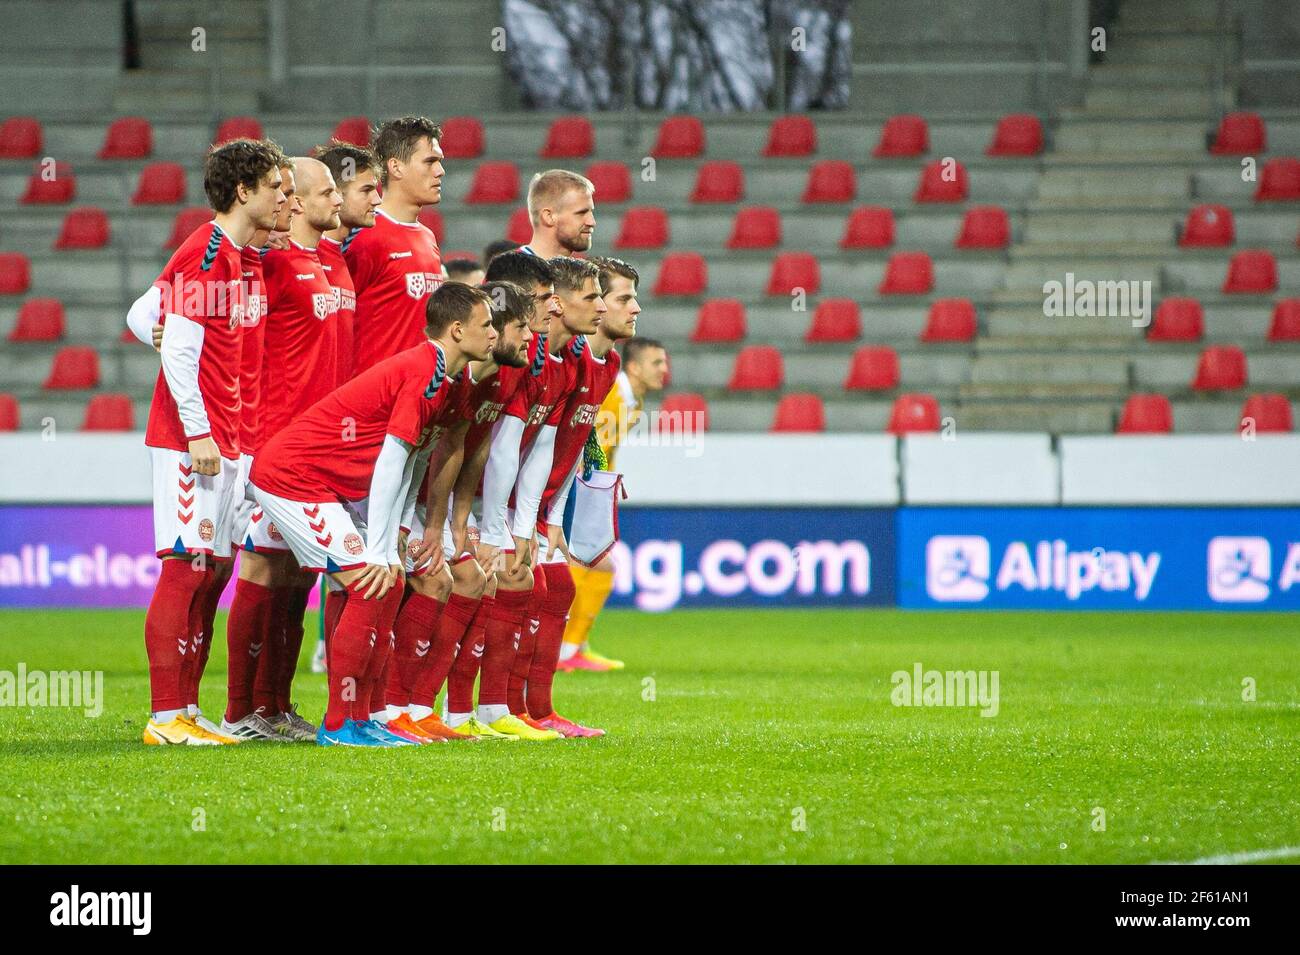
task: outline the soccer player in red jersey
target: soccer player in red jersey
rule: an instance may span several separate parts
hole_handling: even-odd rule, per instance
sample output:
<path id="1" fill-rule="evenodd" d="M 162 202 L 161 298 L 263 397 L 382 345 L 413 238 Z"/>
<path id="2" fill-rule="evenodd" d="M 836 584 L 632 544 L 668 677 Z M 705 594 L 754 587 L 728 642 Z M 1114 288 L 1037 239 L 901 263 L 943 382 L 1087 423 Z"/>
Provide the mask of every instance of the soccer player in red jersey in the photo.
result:
<path id="1" fill-rule="evenodd" d="M 415 448 L 428 441 L 433 419 L 451 395 L 453 380 L 469 360 L 486 360 L 497 341 L 488 297 L 481 289 L 449 282 L 431 296 L 427 305 L 426 341 L 370 368 L 312 406 L 265 444 L 254 463 L 252 482 L 256 498 L 268 518 L 274 521 L 303 569 L 329 573 L 349 594 L 331 639 L 328 657 L 329 705 L 317 739 L 323 745 L 399 745 L 433 740 L 387 730 L 372 717 L 382 674 L 393 645 L 392 627 L 403 591 L 399 517 L 413 474 Z"/>
<path id="2" fill-rule="evenodd" d="M 159 277 L 163 326 L 162 361 L 145 434 L 153 466 L 155 538 L 162 569 L 144 624 L 150 670 L 152 714 L 142 736 L 147 744 L 222 745 L 234 740 L 203 728 L 189 716 L 182 677 L 186 655 L 194 649 L 191 637 L 216 577 L 211 563 L 229 559 L 239 473 L 240 362 L 246 291 L 241 274 L 240 251 L 258 229 L 271 229 L 284 200 L 276 151 L 267 144 L 241 139 L 212 149 L 205 160 L 204 187 L 215 214 L 213 222 L 195 231 L 174 254 Z"/>
<path id="3" fill-rule="evenodd" d="M 527 205 L 534 232 L 529 242 L 521 249 L 547 259 L 557 256 L 572 256 L 590 251 L 595 225 L 594 186 L 588 178 L 568 170 L 552 169 L 534 176 L 529 187 Z"/>
<path id="4" fill-rule="evenodd" d="M 421 208 L 440 202 L 444 171 L 439 143 L 442 128 L 425 117 L 406 117 L 385 122 L 375 130 L 372 147 L 379 160 L 383 197 L 373 227 L 354 230 L 341 246 L 356 290 L 353 373 L 357 375 L 379 361 L 419 343 L 424 330 L 424 302 L 442 281 L 442 266 L 436 238 L 418 218 Z"/>

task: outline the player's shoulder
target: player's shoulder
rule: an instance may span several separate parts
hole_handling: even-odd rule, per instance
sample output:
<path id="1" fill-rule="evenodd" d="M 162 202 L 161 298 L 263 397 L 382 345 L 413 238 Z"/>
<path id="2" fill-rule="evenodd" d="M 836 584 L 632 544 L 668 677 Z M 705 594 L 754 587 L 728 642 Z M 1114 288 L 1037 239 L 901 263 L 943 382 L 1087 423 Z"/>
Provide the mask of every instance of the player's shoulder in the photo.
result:
<path id="1" fill-rule="evenodd" d="M 173 254 L 166 267 L 167 271 L 185 271 L 205 279 L 209 273 L 223 274 L 239 267 L 243 250 L 235 245 L 215 221 L 210 221 L 196 229 L 185 239 Z"/>

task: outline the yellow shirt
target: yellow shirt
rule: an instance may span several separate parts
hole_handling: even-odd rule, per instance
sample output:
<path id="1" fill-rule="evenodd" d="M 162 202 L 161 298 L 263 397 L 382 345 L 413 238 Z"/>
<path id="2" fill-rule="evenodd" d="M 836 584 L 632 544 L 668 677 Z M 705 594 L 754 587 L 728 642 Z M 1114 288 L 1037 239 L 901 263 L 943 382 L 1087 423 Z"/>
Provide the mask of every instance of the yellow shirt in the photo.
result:
<path id="1" fill-rule="evenodd" d="M 605 458 L 605 469 L 614 470 L 614 457 L 621 440 L 638 421 L 642 410 L 642 403 L 636 399 L 630 381 L 625 372 L 620 371 L 614 384 L 601 406 L 593 433 L 600 450 Z"/>

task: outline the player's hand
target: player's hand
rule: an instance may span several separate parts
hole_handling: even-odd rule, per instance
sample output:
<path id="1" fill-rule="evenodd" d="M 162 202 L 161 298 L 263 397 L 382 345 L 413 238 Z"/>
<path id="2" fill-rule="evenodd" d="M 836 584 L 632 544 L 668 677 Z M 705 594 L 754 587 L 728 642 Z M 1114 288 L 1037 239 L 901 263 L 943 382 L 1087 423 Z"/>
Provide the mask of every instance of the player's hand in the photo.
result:
<path id="1" fill-rule="evenodd" d="M 513 577 L 517 576 L 522 568 L 532 566 L 534 541 L 530 538 L 514 537 L 515 549 L 512 557 L 508 564 L 507 571 L 508 576 Z"/>
<path id="2" fill-rule="evenodd" d="M 454 554 L 456 558 L 470 550 L 468 527 L 465 525 L 457 525 L 453 524 L 451 532 Z"/>
<path id="3" fill-rule="evenodd" d="M 364 587 L 363 599 L 382 599 L 392 585 L 387 564 L 368 563 L 353 583 L 357 588 Z"/>
<path id="4" fill-rule="evenodd" d="M 156 351 L 160 351 L 163 338 L 164 326 L 161 324 L 156 324 L 152 326 L 152 343 Z"/>
<path id="5" fill-rule="evenodd" d="M 407 553 L 407 549 L 409 536 L 409 531 L 404 529 L 399 529 L 397 545 L 397 552 L 399 561 L 404 560 Z"/>
<path id="6" fill-rule="evenodd" d="M 271 230 L 268 235 L 266 247 L 283 251 L 290 249 L 289 238 L 289 232 L 283 231 Z"/>
<path id="7" fill-rule="evenodd" d="M 210 436 L 189 441 L 188 447 L 194 470 L 204 476 L 214 476 L 220 473 L 220 452 L 215 442 Z"/>
<path id="8" fill-rule="evenodd" d="M 548 531 L 547 535 L 548 541 L 547 560 L 551 559 L 557 550 L 568 560 L 569 554 L 566 540 L 562 526 L 555 524 L 548 524 Z"/>
<path id="9" fill-rule="evenodd" d="M 504 569 L 500 549 L 489 545 L 480 543 L 476 549 L 476 559 L 485 572 L 491 573 Z"/>
<path id="10" fill-rule="evenodd" d="M 391 580 L 391 586 L 398 586 L 404 584 L 406 577 L 404 565 L 400 560 L 397 564 L 390 563 L 389 568 L 389 572 Z"/>

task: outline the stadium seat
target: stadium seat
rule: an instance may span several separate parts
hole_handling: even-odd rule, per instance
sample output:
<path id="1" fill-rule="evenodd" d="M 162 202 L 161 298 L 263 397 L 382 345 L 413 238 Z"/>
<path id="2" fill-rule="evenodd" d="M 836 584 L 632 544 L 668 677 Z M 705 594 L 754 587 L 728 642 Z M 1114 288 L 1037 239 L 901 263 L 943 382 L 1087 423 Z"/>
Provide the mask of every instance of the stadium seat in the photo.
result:
<path id="1" fill-rule="evenodd" d="M 213 216 L 212 209 L 205 207 L 191 207 L 179 211 L 175 216 L 170 234 L 163 246 L 164 250 L 173 250 L 179 247 L 192 232 L 201 227 L 211 220 Z"/>
<path id="2" fill-rule="evenodd" d="M 1191 209 L 1188 213 L 1178 243 L 1180 247 L 1219 247 L 1232 245 L 1235 238 L 1235 227 L 1233 213 L 1227 206 L 1214 204 L 1201 204 Z"/>
<path id="3" fill-rule="evenodd" d="M 875 158 L 906 158 L 918 156 L 929 151 L 928 127 L 924 119 L 917 115 L 905 114 L 891 117 L 882 127 L 880 138 L 872 153 Z"/>
<path id="4" fill-rule="evenodd" d="M 126 344 L 139 344 L 139 341 L 129 327 L 122 330 L 117 339 L 118 342 Z"/>
<path id="5" fill-rule="evenodd" d="M 913 200 L 919 203 L 948 203 L 964 201 L 968 197 L 969 189 L 968 176 L 964 165 L 954 160 L 943 159 L 930 162 L 923 168 Z"/>
<path id="6" fill-rule="evenodd" d="M 937 432 L 941 426 L 939 402 L 931 394 L 917 393 L 906 393 L 896 398 L 893 404 L 889 421 L 886 430 L 890 433 L 897 435 L 912 433 Z"/>
<path id="7" fill-rule="evenodd" d="M 1204 349 L 1199 358 L 1195 375 L 1191 387 L 1197 391 L 1214 390 L 1230 390 L 1244 387 L 1247 382 L 1247 365 L 1245 353 L 1240 347 L 1232 345 L 1211 345 Z"/>
<path id="8" fill-rule="evenodd" d="M 439 145 L 446 159 L 475 159 L 483 154 L 485 146 L 485 132 L 482 122 L 475 117 L 449 117 L 441 123 L 442 133 Z"/>
<path id="9" fill-rule="evenodd" d="M 782 236 L 781 218 L 778 210 L 769 206 L 757 206 L 739 209 L 735 217 L 730 235 L 726 242 L 726 249 L 747 249 L 770 248 L 780 244 Z"/>
<path id="10" fill-rule="evenodd" d="M 54 356 L 49 373 L 42 386 L 46 390 L 77 390 L 97 387 L 100 379 L 98 355 L 94 348 L 89 346 L 64 346 Z"/>
<path id="11" fill-rule="evenodd" d="M 782 387 L 784 379 L 783 359 L 779 349 L 771 345 L 753 345 L 742 348 L 736 357 L 727 387 L 731 391 L 766 390 L 774 390 Z"/>
<path id="12" fill-rule="evenodd" d="M 893 245 L 895 238 L 895 222 L 892 210 L 886 207 L 874 206 L 864 206 L 853 209 L 846 221 L 844 234 L 839 244 L 841 249 L 885 248 Z"/>
<path id="13" fill-rule="evenodd" d="M 533 230 L 531 219 L 526 207 L 521 207 L 512 212 L 508 221 L 504 235 L 506 239 L 526 245 L 531 239 Z"/>
<path id="14" fill-rule="evenodd" d="M 1266 130 L 1262 119 L 1258 114 L 1249 112 L 1228 113 L 1221 119 L 1215 140 L 1210 149 L 1211 154 L 1222 155 L 1245 155 L 1259 153 L 1266 150 Z"/>
<path id="15" fill-rule="evenodd" d="M 699 168 L 690 198 L 691 203 L 732 203 L 742 201 L 745 189 L 743 168 L 737 163 L 727 160 L 704 162 Z"/>
<path id="16" fill-rule="evenodd" d="M 339 141 L 365 147 L 370 146 L 371 131 L 369 119 L 362 116 L 351 116 L 339 121 L 332 132 L 331 138 Z"/>
<path id="17" fill-rule="evenodd" d="M 800 290 L 807 295 L 816 294 L 820 289 L 820 270 L 817 257 L 809 252 L 786 252 L 778 255 L 773 261 L 765 291 L 767 295 L 781 295 L 788 296 Z"/>
<path id="18" fill-rule="evenodd" d="M 1148 341 L 1171 342 L 1192 342 L 1201 340 L 1204 334 L 1204 321 L 1202 305 L 1197 299 L 1183 297 L 1172 297 L 1163 300 L 1156 310 L 1153 321 L 1147 333 Z"/>
<path id="19" fill-rule="evenodd" d="M 806 186 L 801 198 L 802 203 L 838 203 L 852 201 L 856 195 L 856 182 L 854 168 L 849 162 L 841 160 L 822 160 L 814 164 L 810 170 Z"/>
<path id="20" fill-rule="evenodd" d="M 54 244 L 54 249 L 63 251 L 72 250 L 99 249 L 108 245 L 110 237 L 110 227 L 108 218 L 104 211 L 97 207 L 82 207 L 71 210 L 65 217 L 58 236 Z"/>
<path id="21" fill-rule="evenodd" d="M 594 129 L 590 121 L 584 116 L 568 116 L 555 119 L 549 127 L 546 139 L 539 153 L 541 158 L 580 158 L 590 156 L 595 150 L 595 138 Z"/>
<path id="22" fill-rule="evenodd" d="M 762 156 L 770 158 L 777 157 L 803 157 L 815 153 L 817 149 L 817 139 L 816 126 L 810 117 L 803 115 L 789 115 L 775 118 L 770 125 L 767 141 L 762 151 Z"/>
<path id="23" fill-rule="evenodd" d="M 933 262 L 926 252 L 898 252 L 889 259 L 884 277 L 878 289 L 879 294 L 925 294 L 933 290 L 934 282 L 934 273 Z"/>
<path id="24" fill-rule="evenodd" d="M 662 260 L 654 289 L 655 296 L 694 296 L 704 294 L 708 283 L 707 266 L 702 256 L 693 252 L 676 252 L 665 255 Z"/>
<path id="25" fill-rule="evenodd" d="M 1141 393 L 1130 395 L 1124 405 L 1115 430 L 1117 434 L 1167 434 L 1173 432 L 1173 411 L 1169 400 L 1164 394 L 1146 394 Z"/>
<path id="26" fill-rule="evenodd" d="M 900 365 L 898 355 L 892 347 L 880 345 L 862 346 L 853 353 L 843 386 L 845 390 L 856 391 L 887 391 L 898 387 L 900 379 Z"/>
<path id="27" fill-rule="evenodd" d="M 43 164 L 29 177 L 24 193 L 19 201 L 23 204 L 64 204 L 72 201 L 76 193 L 76 178 L 69 163 L 56 162 L 51 169 Z"/>
<path id="28" fill-rule="evenodd" d="M 1007 212 L 999 206 L 980 206 L 967 209 L 955 241 L 955 247 L 966 249 L 1005 249 L 1010 243 L 1010 224 Z"/>
<path id="29" fill-rule="evenodd" d="M 809 393 L 791 393 L 781 397 L 776 407 L 770 431 L 774 432 L 791 433 L 808 433 L 825 431 L 825 410 L 822 400 L 818 395 Z"/>
<path id="30" fill-rule="evenodd" d="M 735 342 L 743 340 L 747 333 L 747 323 L 744 303 L 735 299 L 709 299 L 702 304 L 697 314 L 696 323 L 689 340 L 694 343 L 714 343 Z"/>
<path id="31" fill-rule="evenodd" d="M 669 226 L 667 213 L 659 206 L 642 206 L 628 208 L 623 216 L 618 234 L 613 245 L 618 249 L 659 249 L 669 242 Z"/>
<path id="32" fill-rule="evenodd" d="M 18 400 L 14 395 L 6 393 L 0 393 L 0 432 L 18 431 L 20 421 L 20 410 Z"/>
<path id="33" fill-rule="evenodd" d="M 594 186 L 594 196 L 601 204 L 626 202 L 632 198 L 632 186 L 631 177 L 628 167 L 620 161 L 598 161 L 590 164 L 586 171 L 586 176 Z"/>
<path id="34" fill-rule="evenodd" d="M 1293 429 L 1292 411 L 1290 401 L 1285 395 L 1277 393 L 1262 393 L 1249 396 L 1242 405 L 1239 428 L 1244 428 L 1253 423 L 1254 433 L 1290 433 Z"/>
<path id="35" fill-rule="evenodd" d="M 993 157 L 1021 157 L 1034 156 L 1042 153 L 1044 141 L 1042 124 L 1037 116 L 1030 114 L 1011 114 L 1001 117 L 995 129 L 993 139 L 985 151 L 985 155 Z"/>
<path id="36" fill-rule="evenodd" d="M 1295 342 L 1300 341 L 1300 298 L 1292 298 L 1279 301 L 1274 306 L 1266 339 L 1271 342 Z"/>
<path id="37" fill-rule="evenodd" d="M 445 230 L 443 217 L 435 206 L 423 206 L 417 216 L 418 221 L 430 229 L 440 247 L 444 241 Z"/>
<path id="38" fill-rule="evenodd" d="M 170 162 L 158 162 L 147 165 L 141 172 L 136 190 L 131 200 L 132 205 L 166 205 L 182 203 L 185 199 L 185 176 L 184 167 L 178 163 Z"/>
<path id="39" fill-rule="evenodd" d="M 656 431 L 662 434 L 697 433 L 709 430 L 709 416 L 707 402 L 700 394 L 684 392 L 667 395 L 661 402 L 658 415 L 653 424 Z"/>
<path id="40" fill-rule="evenodd" d="M 1273 255 L 1265 250 L 1246 250 L 1236 253 L 1231 259 L 1222 289 L 1223 293 L 1257 294 L 1275 291 L 1278 287 L 1277 263 Z"/>
<path id="41" fill-rule="evenodd" d="M 65 336 L 66 326 L 63 304 L 58 299 L 48 298 L 32 298 L 25 302 L 19 310 L 16 322 L 8 337 L 9 342 L 48 342 L 61 340 Z"/>
<path id="42" fill-rule="evenodd" d="M 1255 202 L 1270 201 L 1300 201 L 1300 159 L 1292 157 L 1276 157 L 1269 160 L 1261 167 L 1258 185 L 1254 197 Z"/>
<path id="43" fill-rule="evenodd" d="M 248 116 L 236 116 L 227 118 L 220 123 L 213 141 L 214 146 L 233 140 L 243 138 L 252 139 L 264 139 L 264 131 L 261 123 L 256 118 Z"/>
<path id="44" fill-rule="evenodd" d="M 520 188 L 518 167 L 512 162 L 506 161 L 486 161 L 478 164 L 465 202 L 471 204 L 492 204 L 514 202 L 519 198 Z"/>
<path id="45" fill-rule="evenodd" d="M 81 430 L 86 431 L 115 432 L 134 430 L 134 414 L 131 398 L 124 394 L 95 394 L 89 401 L 86 408 Z"/>
<path id="46" fill-rule="evenodd" d="M 33 158 L 40 154 L 43 144 L 43 130 L 39 121 L 31 117 L 10 117 L 0 124 L 0 159 L 10 159 Z"/>
<path id="47" fill-rule="evenodd" d="M 22 294 L 29 290 L 31 282 L 31 273 L 30 262 L 26 254 L 15 252 L 0 252 L 0 294 Z"/>
<path id="48" fill-rule="evenodd" d="M 812 320 L 804 336 L 804 341 L 808 343 L 828 343 L 854 341 L 860 337 L 862 331 L 860 310 L 858 305 L 854 300 L 845 298 L 828 298 L 819 302 L 814 312 Z"/>
<path id="49" fill-rule="evenodd" d="M 926 323 L 920 335 L 920 342 L 933 343 L 971 342 L 976 337 L 978 326 L 976 309 L 972 301 L 964 298 L 938 299 L 931 304 L 928 313 Z"/>
<path id="50" fill-rule="evenodd" d="M 153 130 L 149 121 L 143 118 L 130 116 L 117 118 L 108 127 L 105 140 L 98 154 L 98 159 L 140 159 L 151 155 L 153 150 Z"/>
<path id="51" fill-rule="evenodd" d="M 657 138 L 651 153 L 654 158 L 693 158 L 703 153 L 705 146 L 705 137 L 703 125 L 696 116 L 676 115 L 665 118 L 658 129 Z"/>

